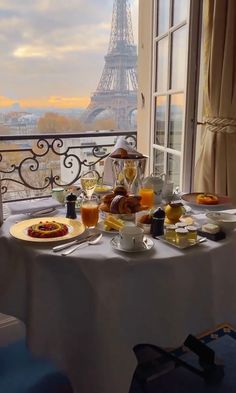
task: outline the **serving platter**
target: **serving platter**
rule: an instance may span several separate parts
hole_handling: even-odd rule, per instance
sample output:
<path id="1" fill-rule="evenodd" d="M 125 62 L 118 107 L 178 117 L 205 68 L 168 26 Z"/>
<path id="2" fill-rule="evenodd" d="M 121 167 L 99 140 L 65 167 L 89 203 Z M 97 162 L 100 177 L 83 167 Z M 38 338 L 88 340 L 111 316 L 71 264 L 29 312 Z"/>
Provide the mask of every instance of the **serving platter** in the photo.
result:
<path id="1" fill-rule="evenodd" d="M 191 207 L 200 209 L 213 210 L 221 209 L 229 207 L 231 204 L 232 203 L 229 197 L 227 196 L 215 195 L 218 197 L 219 203 L 215 204 L 201 204 L 197 203 L 196 199 L 198 195 L 203 194 L 205 193 L 203 192 L 193 192 L 195 193 L 190 193 L 182 195 L 181 197 L 184 202 Z"/>
<path id="2" fill-rule="evenodd" d="M 167 240 L 164 235 L 162 236 L 158 236 L 158 240 L 164 241 L 163 242 L 175 247 L 176 248 L 181 249 L 185 249 L 193 247 L 202 243 L 206 241 L 207 239 L 204 237 L 199 236 L 197 237 L 197 241 L 194 243 L 186 242 L 188 243 L 180 245 L 172 241 Z"/>
<path id="3" fill-rule="evenodd" d="M 66 218 L 64 217 L 40 217 L 32 219 L 26 220 L 16 223 L 10 227 L 10 234 L 15 238 L 21 240 L 30 242 L 43 243 L 63 241 L 71 239 L 78 236 L 84 232 L 85 228 L 83 224 L 80 221 Z M 41 221 L 43 222 L 48 221 L 56 221 L 63 224 L 67 225 L 69 231 L 66 235 L 58 237 L 50 238 L 34 238 L 28 235 L 27 232 L 28 228 L 32 225 L 37 224 Z"/>

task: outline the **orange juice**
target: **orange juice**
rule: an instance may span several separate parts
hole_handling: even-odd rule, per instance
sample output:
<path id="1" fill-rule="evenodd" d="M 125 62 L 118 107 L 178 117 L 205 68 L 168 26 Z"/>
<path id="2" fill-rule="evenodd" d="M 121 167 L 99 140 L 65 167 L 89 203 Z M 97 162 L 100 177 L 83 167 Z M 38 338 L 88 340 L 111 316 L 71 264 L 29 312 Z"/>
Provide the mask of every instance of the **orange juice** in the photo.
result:
<path id="1" fill-rule="evenodd" d="M 149 208 L 153 207 L 154 203 L 154 193 L 153 189 L 147 188 L 141 188 L 139 191 L 139 193 L 142 199 L 141 200 L 141 205 L 146 206 L 150 207 Z"/>
<path id="2" fill-rule="evenodd" d="M 98 205 L 94 203 L 86 203 L 81 205 L 81 216 L 83 224 L 87 227 L 93 227 L 97 225 L 99 216 Z"/>

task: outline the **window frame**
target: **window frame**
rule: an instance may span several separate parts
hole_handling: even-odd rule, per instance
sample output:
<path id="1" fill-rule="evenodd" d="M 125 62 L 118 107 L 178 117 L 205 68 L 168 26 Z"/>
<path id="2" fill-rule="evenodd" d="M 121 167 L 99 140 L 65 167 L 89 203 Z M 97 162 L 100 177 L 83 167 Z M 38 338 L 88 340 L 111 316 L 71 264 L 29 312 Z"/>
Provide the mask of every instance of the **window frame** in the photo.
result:
<path id="1" fill-rule="evenodd" d="M 197 119 L 197 109 L 198 97 L 200 66 L 201 33 L 202 17 L 202 0 L 190 0 L 189 26 L 189 30 L 187 46 L 187 69 L 184 112 L 183 119 L 182 152 L 176 151 L 176 155 L 182 155 L 180 166 L 181 178 L 180 187 L 183 192 L 190 192 L 193 187 L 193 179 L 195 158 Z M 155 25 L 154 21 L 155 9 L 154 0 L 139 0 L 139 28 L 138 73 L 139 84 L 138 99 L 138 147 L 142 152 L 150 157 L 148 169 L 151 173 L 153 166 L 154 124 L 154 109 L 155 104 L 154 85 L 155 78 L 154 74 L 155 70 L 155 45 L 154 34 Z M 163 150 L 172 154 L 173 150 L 165 147 Z M 162 149 L 158 144 L 158 151 Z"/>

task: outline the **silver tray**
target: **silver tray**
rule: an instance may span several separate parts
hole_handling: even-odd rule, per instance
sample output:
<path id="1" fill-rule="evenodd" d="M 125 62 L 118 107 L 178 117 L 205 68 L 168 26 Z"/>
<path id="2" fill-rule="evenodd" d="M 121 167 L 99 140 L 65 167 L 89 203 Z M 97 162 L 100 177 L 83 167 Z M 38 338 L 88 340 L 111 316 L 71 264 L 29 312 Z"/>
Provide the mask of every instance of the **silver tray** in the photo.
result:
<path id="1" fill-rule="evenodd" d="M 156 239 L 163 241 L 163 242 L 175 247 L 175 248 L 182 249 L 186 249 L 200 244 L 206 241 L 208 239 L 205 237 L 197 236 L 197 241 L 195 243 L 191 243 L 189 242 L 183 245 L 176 244 L 175 242 L 170 241 L 166 239 L 164 235 L 162 236 L 158 236 Z"/>

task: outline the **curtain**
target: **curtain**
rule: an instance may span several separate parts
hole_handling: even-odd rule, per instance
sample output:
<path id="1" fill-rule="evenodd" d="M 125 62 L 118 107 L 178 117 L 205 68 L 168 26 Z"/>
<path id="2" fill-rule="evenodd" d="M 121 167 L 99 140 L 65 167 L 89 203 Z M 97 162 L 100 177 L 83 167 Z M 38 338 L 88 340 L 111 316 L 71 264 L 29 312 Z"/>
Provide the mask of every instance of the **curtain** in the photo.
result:
<path id="1" fill-rule="evenodd" d="M 199 158 L 195 170 L 195 182 L 194 187 L 196 191 L 202 192 L 209 192 L 224 195 L 228 195 L 236 204 L 236 0 L 204 0 L 204 101 L 204 128 L 202 138 L 202 143 Z"/>

